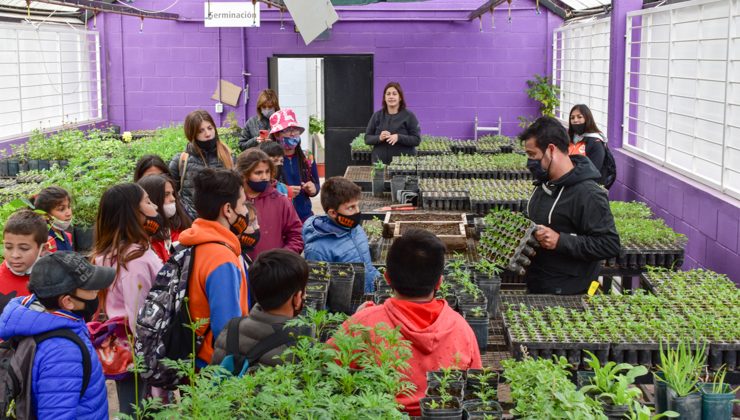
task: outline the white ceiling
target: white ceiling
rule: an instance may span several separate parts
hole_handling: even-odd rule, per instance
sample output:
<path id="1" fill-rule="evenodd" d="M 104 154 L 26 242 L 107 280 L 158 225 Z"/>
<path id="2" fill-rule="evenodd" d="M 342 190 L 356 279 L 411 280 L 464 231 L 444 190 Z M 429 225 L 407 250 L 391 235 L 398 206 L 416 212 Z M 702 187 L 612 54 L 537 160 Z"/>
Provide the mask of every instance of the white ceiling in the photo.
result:
<path id="1" fill-rule="evenodd" d="M 70 12 L 74 13 L 79 11 L 79 9 L 75 7 L 58 5 L 51 4 L 35 1 L 31 1 L 30 6 L 31 10 L 44 11 L 48 11 L 50 14 L 52 11 L 61 12 Z M 0 0 L 0 6 L 8 6 L 25 10 L 27 7 L 26 0 Z"/>

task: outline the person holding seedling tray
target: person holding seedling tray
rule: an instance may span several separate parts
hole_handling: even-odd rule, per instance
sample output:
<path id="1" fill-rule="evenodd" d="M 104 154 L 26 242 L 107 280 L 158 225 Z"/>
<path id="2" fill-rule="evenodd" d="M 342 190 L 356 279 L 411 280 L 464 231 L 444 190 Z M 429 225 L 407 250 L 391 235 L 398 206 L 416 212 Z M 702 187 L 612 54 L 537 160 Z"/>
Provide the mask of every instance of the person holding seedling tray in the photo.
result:
<path id="1" fill-rule="evenodd" d="M 569 139 L 568 134 L 559 121 L 551 117 L 541 117 L 519 135 L 519 139 L 525 143 L 525 149 L 529 159 L 527 165 L 534 177 L 536 186 L 527 205 L 527 216 L 539 226 L 534 234 L 542 249 L 533 258 L 525 279 L 530 293 L 551 294 L 585 294 L 590 283 L 598 278 L 600 261 L 618 255 L 620 250 L 620 242 L 607 196 L 607 192 L 596 183 L 602 177 L 588 158 L 580 155 L 568 156 Z"/>
<path id="2" fill-rule="evenodd" d="M 365 134 L 365 144 L 373 146 L 371 159 L 373 163 L 379 160 L 386 164 L 390 164 L 393 156 L 404 155 L 416 155 L 416 148 L 421 142 L 419 123 L 415 115 L 410 111 L 406 109 L 406 104 L 403 92 L 399 83 L 390 81 L 384 88 L 382 109 L 373 114 L 368 124 Z"/>

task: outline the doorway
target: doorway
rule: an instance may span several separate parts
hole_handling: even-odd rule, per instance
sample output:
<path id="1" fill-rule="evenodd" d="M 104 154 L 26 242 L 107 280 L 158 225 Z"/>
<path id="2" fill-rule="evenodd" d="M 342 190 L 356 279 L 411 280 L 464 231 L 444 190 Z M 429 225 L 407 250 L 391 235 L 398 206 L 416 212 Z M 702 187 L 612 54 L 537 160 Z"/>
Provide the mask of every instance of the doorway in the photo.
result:
<path id="1" fill-rule="evenodd" d="M 269 75 L 268 80 L 269 87 L 277 91 L 281 107 L 295 109 L 298 120 L 307 127 L 310 115 L 314 115 L 325 120 L 325 144 L 321 145 L 312 143 L 307 130 L 301 138 L 305 149 L 314 151 L 318 163 L 325 162 L 325 177 L 344 175 L 346 168 L 350 163 L 350 143 L 358 134 L 363 133 L 373 112 L 373 55 L 283 56 L 278 55 L 268 58 Z"/>

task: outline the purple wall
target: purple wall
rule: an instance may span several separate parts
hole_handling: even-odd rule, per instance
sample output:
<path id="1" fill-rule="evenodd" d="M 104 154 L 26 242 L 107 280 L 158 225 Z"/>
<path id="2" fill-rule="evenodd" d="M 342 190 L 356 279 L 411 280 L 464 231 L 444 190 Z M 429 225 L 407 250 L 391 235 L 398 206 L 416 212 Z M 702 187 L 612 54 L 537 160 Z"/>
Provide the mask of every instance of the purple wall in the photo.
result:
<path id="1" fill-rule="evenodd" d="M 637 200 L 647 203 L 658 217 L 664 219 L 669 226 L 688 237 L 684 269 L 704 267 L 727 275 L 734 281 L 740 285 L 740 203 L 705 186 L 648 162 L 628 152 L 619 149 L 613 152 L 617 163 L 618 179 L 610 192 L 610 198 L 616 200 Z"/>
<path id="2" fill-rule="evenodd" d="M 97 20 L 97 28 L 102 32 L 108 94 L 108 119 L 128 130 L 153 128 L 182 120 L 189 111 L 200 107 L 212 112 L 215 102 L 209 98 L 215 89 L 220 67 L 221 78 L 243 87 L 242 69 L 250 73 L 248 115 L 252 115 L 258 93 L 267 86 L 267 58 L 277 54 L 303 54 L 307 55 L 369 53 L 374 55 L 374 85 L 375 109 L 380 107 L 381 89 L 389 80 L 399 81 L 404 88 L 409 106 L 419 118 L 423 133 L 459 137 L 472 137 L 476 110 L 482 123 L 490 126 L 502 116 L 505 134 L 515 135 L 518 131 L 516 116 L 537 114 L 537 105 L 525 95 L 525 81 L 535 74 L 550 74 L 552 30 L 560 26 L 561 20 L 543 7 L 541 15 L 536 14 L 534 0 L 515 2 L 512 9 L 512 24 L 508 24 L 506 3 L 495 10 L 495 29 L 491 29 L 491 14 L 484 15 L 482 33 L 478 19 L 467 22 L 467 15 L 484 2 L 480 0 L 434 0 L 417 3 L 384 3 L 366 6 L 337 8 L 341 19 L 334 25 L 330 38 L 305 46 L 299 34 L 295 33 L 289 14 L 285 14 L 285 30 L 280 30 L 280 13 L 263 5 L 261 28 L 246 28 L 246 51 L 242 47 L 242 30 L 237 28 L 205 29 L 201 20 L 203 2 L 187 0 L 168 11 L 181 14 L 181 22 L 145 20 L 141 33 L 139 18 L 105 15 Z M 236 110 L 241 123 L 245 120 L 243 96 L 237 109 L 225 105 L 225 113 Z M 137 7 L 144 8 L 161 2 L 137 1 Z M 242 64 L 246 52 L 246 68 Z"/>

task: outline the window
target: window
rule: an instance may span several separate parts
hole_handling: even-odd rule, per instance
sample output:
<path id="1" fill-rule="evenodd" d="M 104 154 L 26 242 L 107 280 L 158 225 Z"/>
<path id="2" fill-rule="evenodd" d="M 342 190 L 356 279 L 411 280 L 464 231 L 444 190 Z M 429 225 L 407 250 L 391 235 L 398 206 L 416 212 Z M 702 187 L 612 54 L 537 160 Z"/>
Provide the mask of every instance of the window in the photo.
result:
<path id="1" fill-rule="evenodd" d="M 606 18 L 593 21 L 568 25 L 554 31 L 553 58 L 553 83 L 560 87 L 560 107 L 555 112 L 556 117 L 568 123 L 570 109 L 577 104 L 585 104 L 589 107 L 600 130 L 606 132 L 607 126 L 610 38 L 610 18 Z"/>
<path id="2" fill-rule="evenodd" d="M 103 101 L 100 72 L 99 33 L 67 27 L 45 25 L 35 28 L 30 24 L 1 23 L 0 28 L 0 134 L 0 139 L 22 136 L 40 128 L 47 130 L 67 124 L 78 124 L 102 119 Z"/>
<path id="3" fill-rule="evenodd" d="M 625 148 L 669 168 L 740 199 L 740 0 L 697 0 L 689 2 L 628 13 L 627 34 L 623 143 Z"/>

